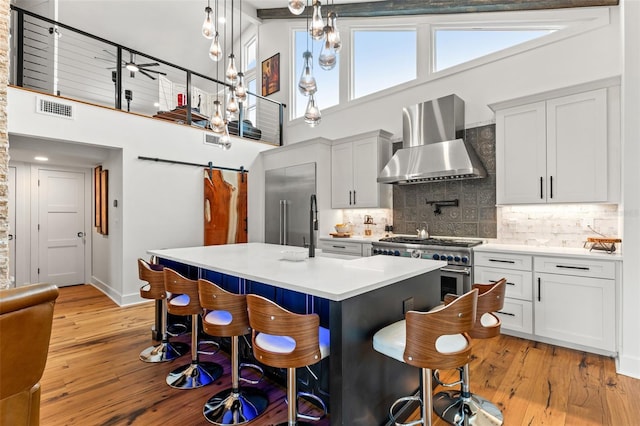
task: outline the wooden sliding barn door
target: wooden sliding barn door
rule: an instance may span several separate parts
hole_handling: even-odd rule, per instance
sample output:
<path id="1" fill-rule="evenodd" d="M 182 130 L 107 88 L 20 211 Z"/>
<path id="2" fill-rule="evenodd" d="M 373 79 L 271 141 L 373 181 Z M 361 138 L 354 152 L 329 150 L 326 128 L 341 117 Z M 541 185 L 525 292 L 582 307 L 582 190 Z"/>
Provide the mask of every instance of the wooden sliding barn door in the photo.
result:
<path id="1" fill-rule="evenodd" d="M 246 172 L 238 172 L 204 169 L 204 245 L 216 245 L 247 242 L 247 176 Z"/>

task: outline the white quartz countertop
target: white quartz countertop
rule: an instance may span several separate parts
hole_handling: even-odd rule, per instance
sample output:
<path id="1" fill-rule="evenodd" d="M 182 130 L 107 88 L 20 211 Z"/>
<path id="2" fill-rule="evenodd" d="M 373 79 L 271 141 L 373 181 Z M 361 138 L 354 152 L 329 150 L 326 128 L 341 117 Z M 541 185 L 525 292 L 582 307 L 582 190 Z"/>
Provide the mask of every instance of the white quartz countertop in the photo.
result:
<path id="1" fill-rule="evenodd" d="M 379 240 L 383 236 L 376 235 L 378 236 L 370 236 L 352 235 L 349 237 L 340 237 L 324 236 L 318 237 L 319 240 L 332 241 L 338 241 L 362 243 L 371 243 Z"/>
<path id="2" fill-rule="evenodd" d="M 445 267 L 447 262 L 411 258 L 383 256 L 357 257 L 348 260 L 331 257 L 324 257 L 318 250 L 315 258 L 306 258 L 300 261 L 282 260 L 284 250 L 307 251 L 307 249 L 262 243 L 244 243 L 239 244 L 148 250 L 149 254 L 189 265 L 251 280 L 336 301 L 341 301 L 410 278 Z"/>
<path id="3" fill-rule="evenodd" d="M 589 251 L 589 249 L 585 248 L 548 247 L 544 246 L 534 246 L 511 244 L 486 243 L 473 248 L 474 252 L 497 252 L 539 255 L 560 256 L 565 257 L 589 259 L 595 259 L 619 261 L 623 259 L 622 254 L 615 252 L 611 254 L 604 251 L 596 250 Z"/>

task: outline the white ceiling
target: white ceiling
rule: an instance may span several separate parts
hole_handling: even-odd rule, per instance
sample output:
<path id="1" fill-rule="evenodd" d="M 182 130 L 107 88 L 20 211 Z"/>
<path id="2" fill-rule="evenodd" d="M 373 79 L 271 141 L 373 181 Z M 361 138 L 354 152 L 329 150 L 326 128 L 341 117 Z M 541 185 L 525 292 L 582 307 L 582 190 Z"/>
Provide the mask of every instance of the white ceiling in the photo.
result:
<path id="1" fill-rule="evenodd" d="M 247 4 L 257 9 L 282 8 L 287 7 L 288 1 L 286 0 L 241 0 L 243 4 Z M 339 0 L 335 1 L 331 0 L 325 0 L 320 4 L 339 4 L 356 3 L 360 3 L 374 1 L 383 1 L 381 0 Z M 309 4 L 312 4 L 312 0 L 309 0 Z"/>

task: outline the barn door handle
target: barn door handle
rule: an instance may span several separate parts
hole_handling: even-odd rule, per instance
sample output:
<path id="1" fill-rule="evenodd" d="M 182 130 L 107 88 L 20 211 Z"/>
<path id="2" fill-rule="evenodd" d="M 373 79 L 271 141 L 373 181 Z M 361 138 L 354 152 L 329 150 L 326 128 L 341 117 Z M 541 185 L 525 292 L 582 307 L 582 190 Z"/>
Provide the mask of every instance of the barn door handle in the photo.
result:
<path id="1" fill-rule="evenodd" d="M 13 234 L 8 234 L 8 240 L 10 241 L 14 239 L 14 238 Z"/>

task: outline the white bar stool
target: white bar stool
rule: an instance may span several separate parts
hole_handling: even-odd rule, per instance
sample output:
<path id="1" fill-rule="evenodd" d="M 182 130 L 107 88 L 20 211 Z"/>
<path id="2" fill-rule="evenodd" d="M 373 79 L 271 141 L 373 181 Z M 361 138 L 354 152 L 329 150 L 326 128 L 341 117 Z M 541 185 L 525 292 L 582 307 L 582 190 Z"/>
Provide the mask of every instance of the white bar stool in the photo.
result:
<path id="1" fill-rule="evenodd" d="M 249 320 L 252 331 L 253 352 L 257 360 L 272 367 L 287 369 L 287 382 L 288 422 L 279 424 L 278 426 L 310 425 L 311 423 L 298 421 L 298 419 L 317 421 L 326 415 L 326 407 L 321 399 L 311 393 L 303 395 L 318 401 L 324 413 L 320 416 L 312 416 L 299 413 L 297 406 L 298 398 L 296 376 L 296 368 L 309 366 L 316 363 L 329 356 L 330 348 L 330 334 L 328 329 L 319 326 L 319 316 L 315 314 L 298 314 L 290 312 L 264 297 L 248 293 L 247 300 Z"/>
<path id="2" fill-rule="evenodd" d="M 387 326 L 376 332 L 373 338 L 373 346 L 376 351 L 404 363 L 421 368 L 421 388 L 419 396 L 409 396 L 400 398 L 393 403 L 389 411 L 389 418 L 397 425 L 432 425 L 432 369 L 452 369 L 460 367 L 468 363 L 471 352 L 471 340 L 467 334 L 472 328 L 474 323 L 478 290 L 472 290 L 448 305 L 443 305 L 428 312 L 407 311 L 405 319 Z M 407 423 L 397 422 L 395 409 L 398 405 L 417 400 L 421 406 L 421 419 Z"/>

